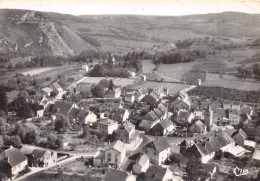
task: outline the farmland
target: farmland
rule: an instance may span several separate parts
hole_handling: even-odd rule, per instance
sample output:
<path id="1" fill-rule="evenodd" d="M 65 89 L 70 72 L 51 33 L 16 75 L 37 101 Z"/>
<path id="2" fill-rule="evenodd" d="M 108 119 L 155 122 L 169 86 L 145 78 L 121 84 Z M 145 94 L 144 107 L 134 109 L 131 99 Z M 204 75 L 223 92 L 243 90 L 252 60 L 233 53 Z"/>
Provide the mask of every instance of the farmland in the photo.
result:
<path id="1" fill-rule="evenodd" d="M 218 87 L 229 88 L 233 89 L 249 91 L 259 91 L 260 89 L 260 82 L 256 81 L 247 81 L 231 79 L 218 79 L 214 80 L 208 80 L 205 82 L 201 84 L 205 86 Z"/>
<path id="2" fill-rule="evenodd" d="M 47 71 L 56 69 L 59 67 L 45 67 L 43 68 L 38 68 L 27 70 L 23 72 L 21 72 L 21 74 L 26 75 L 30 75 L 31 76 L 39 74 Z"/>

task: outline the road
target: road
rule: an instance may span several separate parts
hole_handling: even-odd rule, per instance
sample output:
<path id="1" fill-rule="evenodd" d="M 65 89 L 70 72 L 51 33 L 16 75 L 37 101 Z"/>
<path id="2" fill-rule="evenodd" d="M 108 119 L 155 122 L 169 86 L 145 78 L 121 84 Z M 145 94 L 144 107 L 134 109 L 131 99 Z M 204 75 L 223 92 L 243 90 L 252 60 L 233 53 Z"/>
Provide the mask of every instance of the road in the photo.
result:
<path id="1" fill-rule="evenodd" d="M 22 180 L 28 177 L 29 176 L 30 176 L 37 173 L 48 169 L 56 166 L 65 164 L 69 162 L 71 162 L 77 159 L 77 158 L 86 157 L 91 157 L 95 155 L 97 153 L 95 152 L 91 153 L 79 153 L 71 154 L 71 157 L 68 158 L 58 162 L 52 164 L 46 167 L 38 168 L 40 167 L 30 167 L 31 171 L 32 172 L 26 173 L 28 174 L 23 175 L 20 177 L 13 179 L 16 181 Z"/>

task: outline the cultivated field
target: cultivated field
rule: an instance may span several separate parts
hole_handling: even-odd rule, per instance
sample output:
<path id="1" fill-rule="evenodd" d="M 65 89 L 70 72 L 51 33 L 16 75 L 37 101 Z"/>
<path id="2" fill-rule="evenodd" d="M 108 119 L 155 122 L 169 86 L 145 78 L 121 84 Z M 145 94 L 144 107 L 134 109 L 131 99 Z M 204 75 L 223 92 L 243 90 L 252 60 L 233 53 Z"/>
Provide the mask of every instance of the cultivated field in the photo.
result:
<path id="1" fill-rule="evenodd" d="M 135 82 L 135 79 L 126 78 L 122 78 L 106 77 L 88 77 L 83 81 L 81 82 L 85 83 L 83 82 L 88 83 L 97 83 L 95 84 L 99 83 L 100 80 L 105 79 L 109 80 L 112 79 L 115 85 L 124 87 L 125 86 L 132 84 Z"/>
<path id="2" fill-rule="evenodd" d="M 235 89 L 240 90 L 251 91 L 255 91 L 259 90 L 260 92 L 260 82 L 258 81 L 247 81 L 231 79 L 219 79 L 217 80 L 206 80 L 206 82 L 202 83 L 202 85 L 207 86 L 219 87 Z"/>
<path id="3" fill-rule="evenodd" d="M 45 67 L 43 68 L 37 68 L 29 70 L 22 72 L 21 73 L 21 74 L 26 75 L 30 75 L 31 76 L 39 74 L 50 70 L 58 69 L 58 67 Z"/>

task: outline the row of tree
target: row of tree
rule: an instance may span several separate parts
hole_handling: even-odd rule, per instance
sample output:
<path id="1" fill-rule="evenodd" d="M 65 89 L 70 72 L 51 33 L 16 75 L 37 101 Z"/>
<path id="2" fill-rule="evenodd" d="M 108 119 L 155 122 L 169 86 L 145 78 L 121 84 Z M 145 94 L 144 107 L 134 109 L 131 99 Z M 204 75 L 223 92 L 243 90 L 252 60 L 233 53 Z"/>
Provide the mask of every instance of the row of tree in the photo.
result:
<path id="1" fill-rule="evenodd" d="M 244 78 L 242 79 L 249 78 L 255 78 L 260 79 L 260 63 L 256 63 L 252 65 L 247 67 L 244 65 L 239 66 L 237 69 L 237 71 L 239 75 L 239 77 Z"/>
<path id="2" fill-rule="evenodd" d="M 196 60 L 197 59 L 201 58 L 205 58 L 207 54 L 206 51 L 198 50 L 194 50 L 190 51 L 186 51 L 170 52 L 169 52 L 162 54 L 164 55 L 159 56 L 155 56 L 155 61 L 158 62 L 165 64 L 171 64 L 185 62 L 191 62 Z"/>

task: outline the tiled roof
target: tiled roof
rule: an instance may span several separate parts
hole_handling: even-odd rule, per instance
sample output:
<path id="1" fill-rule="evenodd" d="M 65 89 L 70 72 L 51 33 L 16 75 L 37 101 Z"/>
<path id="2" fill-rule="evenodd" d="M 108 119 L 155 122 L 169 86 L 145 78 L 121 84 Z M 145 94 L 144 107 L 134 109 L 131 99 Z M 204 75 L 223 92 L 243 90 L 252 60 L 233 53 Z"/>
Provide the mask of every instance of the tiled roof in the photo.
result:
<path id="1" fill-rule="evenodd" d="M 34 149 L 32 153 L 33 157 L 36 159 L 42 158 L 46 152 L 48 150 L 38 149 Z"/>
<path id="2" fill-rule="evenodd" d="M 80 111 L 81 110 L 77 108 L 73 108 L 69 111 L 69 115 L 73 118 L 76 118 L 76 116 Z"/>
<path id="3" fill-rule="evenodd" d="M 109 145 L 108 149 L 111 149 L 112 148 L 120 152 L 124 152 L 125 150 L 124 143 L 119 140 L 118 140 L 114 142 Z"/>
<path id="4" fill-rule="evenodd" d="M 159 124 L 163 127 L 162 128 L 166 129 L 171 126 L 173 125 L 172 121 L 167 118 L 163 120 L 158 123 Z"/>
<path id="5" fill-rule="evenodd" d="M 148 169 L 145 174 L 145 180 L 154 181 L 162 181 L 167 171 L 167 169 L 160 166 L 155 165 L 151 165 Z"/>
<path id="6" fill-rule="evenodd" d="M 178 112 L 178 117 L 187 119 L 188 117 L 189 119 L 190 113 L 189 111 L 188 111 L 182 110 Z"/>
<path id="7" fill-rule="evenodd" d="M 81 121 L 82 121 L 87 117 L 85 116 L 89 115 L 90 111 L 88 110 L 82 109 L 84 110 L 80 110 L 80 111 L 76 116 L 76 118 L 80 120 Z"/>
<path id="8" fill-rule="evenodd" d="M 46 87 L 41 89 L 43 90 L 42 91 L 49 93 L 50 93 L 54 90 L 52 88 Z"/>
<path id="9" fill-rule="evenodd" d="M 56 82 L 51 85 L 56 89 L 62 89 L 62 87 Z"/>
<path id="10" fill-rule="evenodd" d="M 154 146 L 158 152 L 164 151 L 166 149 L 170 148 L 170 144 L 165 140 L 167 139 L 156 137 L 158 138 L 156 138 L 151 142 Z"/>
<path id="11" fill-rule="evenodd" d="M 206 127 L 204 123 L 202 122 L 200 121 L 202 120 L 199 120 L 197 121 L 193 124 L 197 124 L 195 125 L 201 129 L 204 129 Z"/>
<path id="12" fill-rule="evenodd" d="M 58 111 L 58 113 L 63 114 L 68 114 L 74 103 L 70 102 L 64 102 L 59 101 L 55 102 L 55 103 L 52 109 L 53 110 Z"/>
<path id="13" fill-rule="evenodd" d="M 127 110 L 128 109 L 122 108 L 117 108 L 115 113 L 114 114 L 113 119 L 117 121 L 122 121 L 123 120 L 123 116 L 126 114 Z"/>
<path id="14" fill-rule="evenodd" d="M 195 147 L 198 150 L 201 155 L 207 155 L 215 151 L 220 149 L 229 144 L 234 141 L 233 140 L 233 139 L 224 132 L 221 131 L 221 132 L 215 134 L 205 138 L 206 139 L 200 140 L 199 140 L 191 147 Z"/>
<path id="15" fill-rule="evenodd" d="M 130 175 L 126 172 L 112 168 L 108 168 L 108 170 L 104 175 L 102 178 L 102 181 L 126 181 L 129 176 Z"/>
<path id="16" fill-rule="evenodd" d="M 15 166 L 16 166 L 21 163 L 25 161 L 26 160 L 28 159 L 26 157 L 19 149 L 12 147 L 6 150 L 1 153 L 0 154 L 0 160 L 2 160 L 6 158 L 8 158 L 8 162 L 12 167 Z"/>
<path id="17" fill-rule="evenodd" d="M 138 126 L 138 127 L 147 131 L 153 127 L 155 123 L 152 121 L 146 120 L 142 120 Z"/>
<path id="18" fill-rule="evenodd" d="M 117 122 L 115 122 L 115 121 L 108 118 L 106 118 L 104 119 L 97 124 L 110 125 L 117 124 Z"/>

